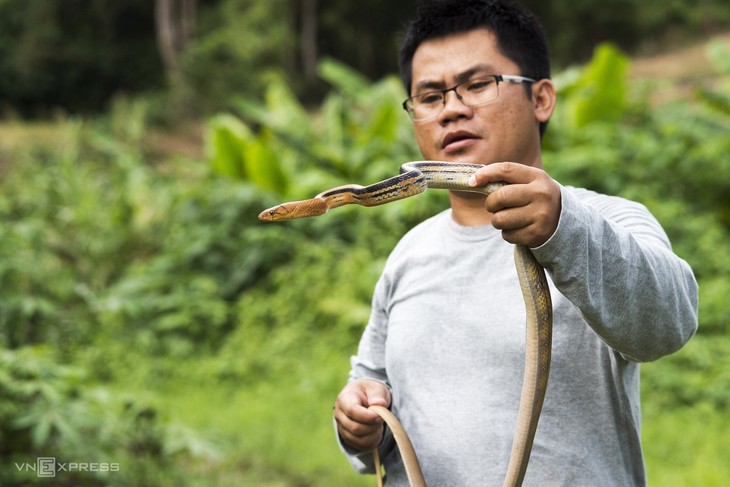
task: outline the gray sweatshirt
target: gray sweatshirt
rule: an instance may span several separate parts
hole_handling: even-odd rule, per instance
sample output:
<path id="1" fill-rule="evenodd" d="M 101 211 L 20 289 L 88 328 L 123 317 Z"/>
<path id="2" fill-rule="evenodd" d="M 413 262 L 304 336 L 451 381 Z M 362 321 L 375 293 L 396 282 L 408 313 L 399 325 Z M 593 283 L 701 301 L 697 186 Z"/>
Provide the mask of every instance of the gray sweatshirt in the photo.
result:
<path id="1" fill-rule="evenodd" d="M 350 379 L 369 378 L 384 382 L 392 389 L 392 411 L 398 416 L 414 444 L 429 487 L 502 486 L 510 454 L 522 385 L 525 333 L 525 308 L 515 270 L 512 247 L 494 227 L 463 227 L 454 222 L 449 209 L 413 228 L 392 251 L 374 293 L 371 316 L 351 365 Z M 697 329 L 697 285 L 690 267 L 673 253 L 666 234 L 644 206 L 623 199 L 562 186 L 562 210 L 557 230 L 548 242 L 531 251 L 548 272 L 554 307 L 554 330 L 551 375 L 524 486 L 640 486 L 646 484 L 640 434 L 639 362 L 654 360 L 680 349 Z M 408 486 L 400 457 L 390 434 L 379 448 L 388 476 L 388 485 Z M 373 473 L 372 455 L 341 446 L 356 471 Z"/>

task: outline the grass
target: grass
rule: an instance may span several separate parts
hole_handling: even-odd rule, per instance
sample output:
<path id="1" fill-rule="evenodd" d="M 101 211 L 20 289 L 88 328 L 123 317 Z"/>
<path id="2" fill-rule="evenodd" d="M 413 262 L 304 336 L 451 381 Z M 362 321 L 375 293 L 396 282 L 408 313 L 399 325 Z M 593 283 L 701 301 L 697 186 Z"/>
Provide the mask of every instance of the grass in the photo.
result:
<path id="1" fill-rule="evenodd" d="M 362 477 L 353 471 L 339 450 L 335 441 L 331 412 L 336 395 L 346 379 L 349 366 L 348 355 L 334 352 L 324 343 L 287 359 L 289 373 L 268 378 L 244 378 L 239 382 L 229 379 L 224 381 L 212 379 L 213 375 L 201 371 L 210 365 L 209 359 L 194 359 L 181 367 L 180 376 L 190 375 L 190 382 L 177 378 L 165 381 L 156 391 L 159 410 L 169 411 L 171 421 L 182 423 L 199 432 L 223 454 L 218 460 L 202 459 L 184 468 L 190 469 L 189 485 L 200 486 L 236 485 L 246 487 L 321 486 L 372 486 L 375 481 L 374 477 Z M 140 376 L 120 385 L 138 391 Z"/>
<path id="2" fill-rule="evenodd" d="M 21 148 L 36 145 L 47 147 L 62 147 L 72 141 L 75 128 L 74 124 L 66 122 L 68 120 L 56 120 L 31 122 L 23 121 L 11 121 L 0 121 L 0 151 L 12 152 Z"/>
<path id="3" fill-rule="evenodd" d="M 646 408 L 643 418 L 643 441 L 646 459 L 649 485 L 667 487 L 689 487 L 693 486 L 718 487 L 727 485 L 730 473 L 730 425 L 727 420 L 727 415 L 708 407 L 696 407 L 668 410 Z"/>
<path id="4" fill-rule="evenodd" d="M 288 357 L 280 357 L 288 373 L 262 377 L 216 380 L 209 358 L 194 358 L 179 366 L 178 373 L 157 383 L 155 394 L 160 411 L 169 411 L 170 420 L 185 424 L 199 432 L 219 449 L 221 456 L 216 459 L 200 459 L 189 465 L 182 465 L 190 486 L 201 487 L 235 485 L 247 487 L 373 486 L 375 477 L 357 475 L 350 467 L 336 445 L 331 419 L 331 405 L 345 379 L 348 368 L 348 355 L 323 341 Z M 730 465 L 727 460 L 730 449 L 730 428 L 725 413 L 711 406 L 661 407 L 644 392 L 643 437 L 649 485 L 666 487 L 722 486 L 730 476 Z M 146 371 L 130 374 L 128 382 L 117 386 L 139 391 Z M 647 367 L 647 374 L 673 374 L 671 364 L 659 361 Z"/>
<path id="5" fill-rule="evenodd" d="M 682 350 L 657 362 L 645 365 L 642 370 L 643 442 L 650 485 L 663 486 L 715 486 L 726 485 L 730 475 L 730 425 L 727 421 L 730 384 L 729 363 L 730 337 L 723 335 L 697 335 Z"/>

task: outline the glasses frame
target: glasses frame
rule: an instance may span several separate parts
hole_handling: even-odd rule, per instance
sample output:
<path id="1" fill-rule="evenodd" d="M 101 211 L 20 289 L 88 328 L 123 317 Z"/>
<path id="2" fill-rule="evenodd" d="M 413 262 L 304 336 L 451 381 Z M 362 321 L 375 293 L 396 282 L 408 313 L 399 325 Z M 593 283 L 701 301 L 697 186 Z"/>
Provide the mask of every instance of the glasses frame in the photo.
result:
<path id="1" fill-rule="evenodd" d="M 438 117 L 442 112 L 446 104 L 446 94 L 452 90 L 463 104 L 472 108 L 486 105 L 494 102 L 499 99 L 499 83 L 502 82 L 514 84 L 535 83 L 536 79 L 514 75 L 500 75 L 492 74 L 470 78 L 447 89 L 437 90 L 433 90 L 409 97 L 402 104 L 403 109 L 408 113 L 412 121 L 417 122 L 423 122 L 432 120 Z M 497 88 L 497 95 L 495 98 L 483 103 L 469 105 L 463 102 L 463 99 L 457 90 L 463 85 L 479 79 L 485 79 L 488 78 L 494 78 Z M 443 95 L 443 106 L 439 112 L 432 116 L 424 118 L 415 118 L 415 111 L 413 107 L 414 99 L 426 95 L 430 95 L 440 93 Z"/>

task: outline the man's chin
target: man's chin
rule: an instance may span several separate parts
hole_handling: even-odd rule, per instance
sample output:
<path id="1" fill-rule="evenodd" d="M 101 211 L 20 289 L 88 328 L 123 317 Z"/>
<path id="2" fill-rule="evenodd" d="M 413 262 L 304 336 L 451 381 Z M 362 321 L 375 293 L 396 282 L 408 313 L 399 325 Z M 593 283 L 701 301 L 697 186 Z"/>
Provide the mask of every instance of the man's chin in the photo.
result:
<path id="1" fill-rule="evenodd" d="M 471 164 L 486 165 L 490 163 L 489 161 L 480 158 L 475 156 L 468 155 L 466 156 L 450 156 L 439 159 L 446 162 L 461 163 Z"/>

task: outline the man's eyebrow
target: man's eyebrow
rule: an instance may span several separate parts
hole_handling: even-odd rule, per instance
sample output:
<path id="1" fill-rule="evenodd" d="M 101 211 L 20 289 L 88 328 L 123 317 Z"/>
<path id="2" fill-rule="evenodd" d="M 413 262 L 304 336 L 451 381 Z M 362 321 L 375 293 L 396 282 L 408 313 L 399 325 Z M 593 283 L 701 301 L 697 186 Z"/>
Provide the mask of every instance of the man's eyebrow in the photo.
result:
<path id="1" fill-rule="evenodd" d="M 419 81 L 414 87 L 414 92 L 420 92 L 432 90 L 437 90 L 442 88 L 445 86 L 445 82 L 439 81 L 423 80 L 425 81 Z"/>
<path id="2" fill-rule="evenodd" d="M 459 83 L 466 81 L 478 74 L 486 75 L 487 74 L 493 74 L 494 70 L 492 66 L 488 64 L 479 64 L 468 69 L 458 74 L 455 78 L 456 82 Z"/>
<path id="3" fill-rule="evenodd" d="M 466 81 L 474 76 L 478 74 L 492 74 L 493 68 L 488 64 L 478 64 L 462 72 L 455 76 L 456 83 L 460 83 Z M 447 86 L 443 81 L 427 80 L 417 82 L 413 91 L 417 93 L 432 90 L 438 90 L 443 89 Z"/>

